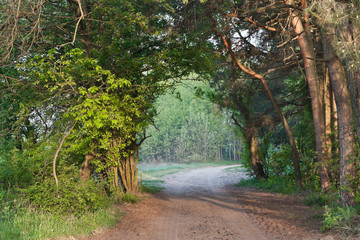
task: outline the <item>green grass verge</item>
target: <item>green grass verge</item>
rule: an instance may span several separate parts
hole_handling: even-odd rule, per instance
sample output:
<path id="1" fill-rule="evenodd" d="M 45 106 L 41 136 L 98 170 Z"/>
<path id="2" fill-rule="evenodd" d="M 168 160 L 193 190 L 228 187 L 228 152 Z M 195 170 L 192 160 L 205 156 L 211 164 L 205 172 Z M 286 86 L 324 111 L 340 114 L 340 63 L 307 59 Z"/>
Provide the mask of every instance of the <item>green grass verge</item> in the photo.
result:
<path id="1" fill-rule="evenodd" d="M 268 191 L 273 192 L 284 194 L 288 194 L 292 195 L 295 194 L 300 193 L 301 190 L 297 188 L 295 182 L 292 178 L 287 176 L 282 176 L 284 177 L 271 177 L 267 179 L 254 179 L 256 178 L 244 179 L 242 180 L 237 184 L 234 186 L 241 187 L 248 187 L 260 189 Z"/>
<path id="2" fill-rule="evenodd" d="M 138 196 L 138 195 L 131 193 L 124 193 L 119 197 L 121 197 L 121 201 L 123 202 L 132 203 L 137 203 L 141 201 L 141 197 Z"/>
<path id="3" fill-rule="evenodd" d="M 159 185 L 165 181 L 161 180 L 153 179 L 155 180 L 144 180 L 142 181 L 142 185 L 140 187 L 140 191 L 143 192 L 151 193 L 155 193 L 159 192 L 163 190 L 163 187 Z"/>
<path id="4" fill-rule="evenodd" d="M 91 213 L 90 212 L 85 214 L 80 217 L 65 216 L 61 216 L 53 214 L 46 214 L 34 211 L 22 209 L 24 210 L 15 214 L 6 214 L 3 211 L 0 216 L 0 240 L 23 240 L 58 239 L 71 236 L 89 236 L 95 229 L 97 230 L 113 226 L 117 223 L 120 216 L 121 215 L 119 210 L 113 206 L 106 209 L 99 210 L 95 212 Z"/>
<path id="5" fill-rule="evenodd" d="M 338 196 L 334 194 L 327 194 L 319 192 L 310 192 L 308 193 L 307 193 L 304 199 L 304 203 L 308 206 L 313 206 L 315 205 L 323 207 L 323 206 L 330 205 L 339 205 L 340 203 L 340 196 Z"/>
<path id="6" fill-rule="evenodd" d="M 226 172 L 248 172 L 247 169 L 242 166 L 233 166 L 235 167 L 230 167 L 225 169 Z"/>

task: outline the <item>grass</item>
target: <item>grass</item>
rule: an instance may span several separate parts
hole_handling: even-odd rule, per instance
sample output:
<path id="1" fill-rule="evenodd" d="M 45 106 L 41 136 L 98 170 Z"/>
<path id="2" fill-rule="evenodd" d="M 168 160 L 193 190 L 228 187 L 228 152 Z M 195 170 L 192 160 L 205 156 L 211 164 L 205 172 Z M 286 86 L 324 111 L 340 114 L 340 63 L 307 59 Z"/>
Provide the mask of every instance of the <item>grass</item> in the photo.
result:
<path id="1" fill-rule="evenodd" d="M 131 193 L 125 193 L 121 195 L 121 200 L 122 202 L 133 203 L 138 203 L 141 199 L 138 195 Z"/>
<path id="2" fill-rule="evenodd" d="M 140 189 L 141 192 L 154 193 L 155 193 L 159 192 L 163 190 L 163 187 L 159 185 L 165 181 L 161 180 L 153 179 L 155 180 L 143 180 Z"/>
<path id="3" fill-rule="evenodd" d="M 230 167 L 225 169 L 226 172 L 248 172 L 247 169 L 242 166 L 233 166 L 235 167 Z"/>
<path id="4" fill-rule="evenodd" d="M 331 204 L 335 204 L 333 203 L 339 202 L 340 198 L 332 194 L 326 194 L 318 192 L 309 192 L 304 199 L 304 203 L 308 206 L 316 205 L 319 206 L 325 206 Z"/>
<path id="5" fill-rule="evenodd" d="M 329 230 L 333 229 L 338 230 L 345 236 L 356 236 L 360 237 L 359 232 L 360 234 L 360 206 L 332 206 L 334 207 L 325 206 L 325 210 L 324 217 L 323 226 L 322 230 Z"/>
<path id="6" fill-rule="evenodd" d="M 24 209 L 17 213 L 4 216 L 4 212 L 2 212 L 2 219 L 0 216 L 0 240 L 17 240 L 59 239 L 63 237 L 76 236 L 87 236 L 93 233 L 94 229 L 101 229 L 113 226 L 117 223 L 120 216 L 120 211 L 114 207 L 110 207 L 110 208 L 99 210 L 93 213 L 89 212 L 80 217 L 66 216 L 61 216 L 53 214 L 46 214 L 28 209 Z"/>
<path id="7" fill-rule="evenodd" d="M 245 179 L 242 180 L 237 184 L 234 186 L 241 187 L 248 187 L 260 189 L 265 190 L 270 192 L 274 192 L 283 194 L 287 194 L 291 195 L 299 193 L 301 190 L 297 188 L 295 182 L 292 178 L 287 176 L 282 176 L 284 177 L 271 177 L 267 179 L 257 179 L 253 178 Z"/>

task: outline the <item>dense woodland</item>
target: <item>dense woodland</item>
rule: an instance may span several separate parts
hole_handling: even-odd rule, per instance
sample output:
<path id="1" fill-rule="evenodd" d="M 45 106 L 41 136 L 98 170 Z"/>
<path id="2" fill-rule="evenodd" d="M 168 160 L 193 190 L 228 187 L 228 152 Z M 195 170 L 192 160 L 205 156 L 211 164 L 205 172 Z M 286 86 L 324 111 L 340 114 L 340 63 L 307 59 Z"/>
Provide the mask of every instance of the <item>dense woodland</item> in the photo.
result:
<path id="1" fill-rule="evenodd" d="M 342 206 L 354 206 L 360 203 L 359 149 L 360 139 L 360 1 L 314 0 L 261 1 L 235 0 L 228 1 L 212 0 L 45 0 L 23 1 L 6 0 L 0 2 L 0 199 L 8 204 L 15 199 L 23 199 L 22 205 L 40 211 L 75 215 L 103 208 L 110 196 L 138 192 L 140 185 L 137 172 L 138 161 L 202 162 L 240 159 L 255 178 L 264 181 L 274 179 L 293 183 L 293 188 L 335 195 Z M 74 205 L 72 199 L 82 199 Z"/>
<path id="2" fill-rule="evenodd" d="M 145 141 L 140 148 L 139 156 L 142 161 L 148 163 L 160 163 L 164 162 L 183 163 L 219 161 L 229 160 L 230 161 L 240 161 L 243 144 L 242 144 L 239 134 L 234 127 L 229 113 L 217 107 L 217 105 L 202 97 L 198 96 L 197 92 L 200 91 L 210 90 L 210 87 L 201 82 L 196 82 L 187 80 L 179 83 L 175 91 L 172 91 L 163 96 L 159 97 L 155 106 L 159 113 L 154 118 L 154 125 L 150 125 L 146 131 L 150 138 Z"/>

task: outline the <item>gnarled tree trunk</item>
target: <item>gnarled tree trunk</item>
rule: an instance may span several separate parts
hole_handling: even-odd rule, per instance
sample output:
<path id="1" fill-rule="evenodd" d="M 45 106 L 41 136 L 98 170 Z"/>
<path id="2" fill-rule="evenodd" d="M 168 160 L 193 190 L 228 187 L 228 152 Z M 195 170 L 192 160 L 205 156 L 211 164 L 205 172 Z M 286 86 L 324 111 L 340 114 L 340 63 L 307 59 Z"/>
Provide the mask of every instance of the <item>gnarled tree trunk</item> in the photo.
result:
<path id="1" fill-rule="evenodd" d="M 131 153 L 126 157 L 121 158 L 118 162 L 118 168 L 121 177 L 122 183 L 126 191 L 126 192 L 133 193 L 137 193 L 141 184 L 138 181 L 138 176 L 137 172 L 138 172 L 137 168 L 138 158 L 138 149 L 135 150 L 135 151 Z"/>
<path id="2" fill-rule="evenodd" d="M 91 162 L 94 158 L 95 157 L 91 154 L 86 154 L 85 157 L 85 159 L 80 168 L 80 179 L 85 180 L 89 180 L 90 176 L 93 166 L 91 163 Z"/>
<path id="3" fill-rule="evenodd" d="M 247 126 L 245 135 L 249 146 L 251 161 L 255 177 L 259 179 L 264 177 L 265 179 L 266 175 L 264 171 L 263 166 L 260 159 L 259 150 L 258 144 L 256 136 L 256 130 L 254 126 Z"/>

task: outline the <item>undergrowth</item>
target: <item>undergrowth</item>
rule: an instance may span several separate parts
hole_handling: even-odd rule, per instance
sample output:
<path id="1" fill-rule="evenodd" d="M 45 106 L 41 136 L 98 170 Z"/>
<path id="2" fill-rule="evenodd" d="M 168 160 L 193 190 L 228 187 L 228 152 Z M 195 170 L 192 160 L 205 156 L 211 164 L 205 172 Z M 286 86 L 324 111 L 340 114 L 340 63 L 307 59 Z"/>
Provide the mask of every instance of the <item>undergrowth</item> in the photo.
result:
<path id="1" fill-rule="evenodd" d="M 0 239 L 6 240 L 39 239 L 54 239 L 72 236 L 85 236 L 90 234 L 95 230 L 112 226 L 118 221 L 119 215 L 119 211 L 114 204 L 114 196 L 106 194 L 102 184 L 94 181 L 81 182 L 73 178 L 61 177 L 57 187 L 53 179 L 46 179 L 40 183 L 34 184 L 22 189 L 0 189 Z"/>
<path id="2" fill-rule="evenodd" d="M 72 215 L 65 216 L 53 213 L 46 213 L 29 208 L 17 209 L 10 209 L 6 207 L 1 209 L 0 218 L 0 240 L 22 240 L 57 239 L 70 236 L 86 236 L 91 234 L 96 229 L 100 229 L 113 226 L 117 223 L 120 213 L 118 209 L 112 206 L 104 209 L 100 209 L 93 212 L 86 212 L 77 217 Z"/>
<path id="3" fill-rule="evenodd" d="M 325 210 L 322 230 L 333 230 L 331 229 L 339 230 L 343 235 L 347 236 L 351 235 L 352 236 L 356 236 L 356 235 L 360 237 L 360 206 L 325 206 Z"/>
<path id="4" fill-rule="evenodd" d="M 123 202 L 130 203 L 136 203 L 140 202 L 141 199 L 142 198 L 137 195 L 132 193 L 122 193 L 120 197 L 121 197 L 121 201 Z"/>
<path id="5" fill-rule="evenodd" d="M 250 187 L 278 193 L 287 194 L 296 194 L 300 192 L 300 191 L 296 186 L 295 182 L 291 177 L 287 176 L 283 176 L 281 177 L 270 177 L 266 179 L 257 179 L 253 178 L 245 179 L 241 180 L 236 186 L 241 187 Z"/>

